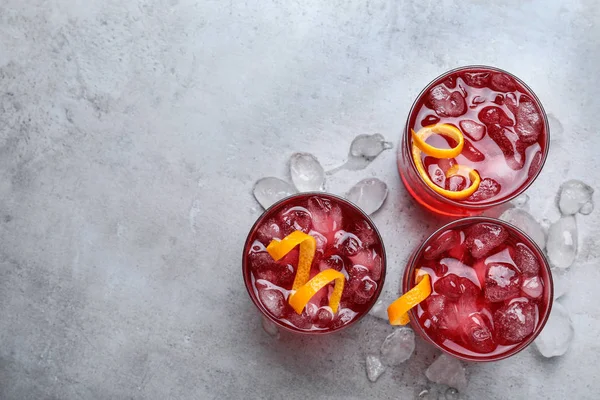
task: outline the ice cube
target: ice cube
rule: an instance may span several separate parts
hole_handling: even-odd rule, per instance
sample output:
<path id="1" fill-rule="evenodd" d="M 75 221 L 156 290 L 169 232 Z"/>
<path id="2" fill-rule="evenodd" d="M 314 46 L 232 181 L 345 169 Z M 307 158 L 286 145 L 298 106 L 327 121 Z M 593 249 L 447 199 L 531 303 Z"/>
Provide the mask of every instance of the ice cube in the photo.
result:
<path id="1" fill-rule="evenodd" d="M 523 193 L 511 201 L 511 202 L 515 207 L 520 208 L 527 209 L 529 204 L 528 205 L 530 197 L 525 193 Z"/>
<path id="2" fill-rule="evenodd" d="M 488 254 L 496 247 L 503 243 L 507 239 L 508 235 L 506 229 L 499 225 L 491 223 L 479 223 L 470 227 L 467 231 L 465 242 L 474 258 L 480 258 Z"/>
<path id="3" fill-rule="evenodd" d="M 333 203 L 328 199 L 323 197 L 315 196 L 308 199 L 308 203 L 307 207 L 312 217 L 312 223 L 315 230 L 316 230 L 327 238 L 328 242 L 332 242 L 334 238 L 334 232 L 342 228 L 342 212 L 339 206 Z"/>
<path id="4" fill-rule="evenodd" d="M 488 265 L 485 280 L 485 296 L 488 301 L 493 302 L 498 302 L 510 299 L 519 295 L 521 286 L 521 277 L 516 268 L 509 264 L 503 263 L 492 263 Z"/>
<path id="5" fill-rule="evenodd" d="M 366 370 L 368 379 L 372 382 L 374 382 L 385 372 L 386 368 L 378 357 L 374 355 L 367 355 L 366 360 Z"/>
<path id="6" fill-rule="evenodd" d="M 271 289 L 260 289 L 259 292 L 259 298 L 262 304 L 271 314 L 277 318 L 283 317 L 285 313 L 285 301 L 283 293 L 277 290 Z"/>
<path id="7" fill-rule="evenodd" d="M 556 222 L 551 225 L 549 229 L 547 243 L 547 252 L 549 260 L 552 266 L 558 268 L 567 268 L 572 264 L 575 259 L 577 251 L 577 228 L 576 221 L 574 216 L 563 216 Z"/>
<path id="8" fill-rule="evenodd" d="M 544 249 L 546 245 L 546 237 L 543 229 L 539 222 L 538 222 L 525 210 L 517 208 L 512 208 L 507 210 L 502 214 L 500 215 L 499 219 L 503 220 L 513 225 L 522 230 L 542 249 Z"/>
<path id="9" fill-rule="evenodd" d="M 270 219 L 262 224 L 257 230 L 256 236 L 259 241 L 266 246 L 274 239 L 282 239 L 284 235 L 280 227 L 275 219 Z"/>
<path id="10" fill-rule="evenodd" d="M 335 249 L 339 251 L 343 255 L 349 257 L 354 256 L 363 249 L 362 241 L 355 235 L 351 233 L 347 232 L 343 230 L 340 230 L 335 233 L 334 238 L 334 245 Z"/>
<path id="11" fill-rule="evenodd" d="M 263 315 L 262 320 L 262 326 L 265 332 L 271 336 L 277 338 L 281 337 L 280 336 L 279 327 L 278 329 L 277 325 L 265 317 Z"/>
<path id="12" fill-rule="evenodd" d="M 427 93 L 425 101 L 426 106 L 434 110 L 437 115 L 447 117 L 457 117 L 463 115 L 467 110 L 467 108 L 465 100 L 459 91 L 450 92 L 444 85 L 438 85 L 433 88 Z"/>
<path id="13" fill-rule="evenodd" d="M 520 298 L 514 300 L 498 309 L 494 314 L 495 327 L 496 337 L 499 343 L 504 344 L 512 344 L 520 342 L 532 333 L 535 327 L 536 319 L 536 310 L 535 306 L 524 298 Z"/>
<path id="14" fill-rule="evenodd" d="M 278 178 L 272 177 L 267 177 L 261 179 L 256 182 L 253 189 L 253 193 L 256 199 L 261 205 L 262 207 L 266 209 L 278 201 L 297 192 L 290 184 Z"/>
<path id="15" fill-rule="evenodd" d="M 290 172 L 293 183 L 300 192 L 321 191 L 324 189 L 325 173 L 323 168 L 315 156 L 309 153 L 294 153 L 290 159 Z"/>
<path id="16" fill-rule="evenodd" d="M 570 274 L 569 270 L 565 269 L 552 268 L 551 270 L 552 274 L 554 298 L 555 300 L 561 297 L 567 293 L 571 287 L 571 283 Z"/>
<path id="17" fill-rule="evenodd" d="M 587 215 L 591 214 L 592 211 L 593 213 L 594 205 L 592 200 L 590 200 L 583 205 L 579 211 L 579 213 L 583 215 Z"/>
<path id="18" fill-rule="evenodd" d="M 387 185 L 382 181 L 376 178 L 368 178 L 358 182 L 355 186 L 350 189 L 346 195 L 347 199 L 355 204 L 363 210 L 367 214 L 371 214 L 377 211 L 383 205 L 388 193 Z"/>
<path id="19" fill-rule="evenodd" d="M 459 125 L 464 134 L 465 134 L 473 140 L 476 141 L 481 140 L 485 134 L 485 126 L 474 121 L 466 119 L 468 120 L 463 120 L 459 122 Z"/>
<path id="20" fill-rule="evenodd" d="M 490 199 L 500 193 L 501 187 L 500 183 L 490 178 L 484 178 L 480 183 L 478 188 L 472 195 L 467 198 L 467 201 L 474 202 L 478 202 Z"/>
<path id="21" fill-rule="evenodd" d="M 543 292 L 543 285 L 540 277 L 536 276 L 530 278 L 526 278 L 523 280 L 521 289 L 524 294 L 530 298 L 533 299 L 539 298 Z"/>
<path id="22" fill-rule="evenodd" d="M 392 143 L 385 141 L 384 137 L 378 133 L 373 134 L 362 134 L 357 136 L 352 142 L 350 148 L 350 156 L 355 157 L 363 158 L 371 161 L 379 155 L 382 151 L 392 148 Z"/>
<path id="23" fill-rule="evenodd" d="M 558 194 L 558 204 L 560 211 L 563 215 L 573 215 L 581 211 L 581 209 L 585 206 L 584 212 L 588 214 L 593 210 L 593 203 L 592 196 L 594 192 L 594 189 L 588 185 L 578 180 L 570 180 L 563 183 L 560 188 Z"/>
<path id="24" fill-rule="evenodd" d="M 427 246 L 424 251 L 423 254 L 424 259 L 429 260 L 435 259 L 445 252 L 454 248 L 461 244 L 461 236 L 458 231 L 452 230 L 447 230 L 438 236 L 433 243 Z"/>
<path id="25" fill-rule="evenodd" d="M 366 304 L 374 295 L 376 291 L 378 286 L 376 282 L 371 279 L 367 277 L 363 277 L 355 291 L 354 298 L 355 303 L 360 304 Z"/>
<path id="26" fill-rule="evenodd" d="M 409 359 L 413 353 L 415 346 L 414 332 L 408 328 L 399 328 L 387 336 L 381 346 L 381 358 L 384 363 L 390 366 L 399 365 Z"/>
<path id="27" fill-rule="evenodd" d="M 356 265 L 360 265 L 366 267 L 371 275 L 373 279 L 377 280 L 381 277 L 382 269 L 382 260 L 380 256 L 373 250 L 364 249 L 366 250 L 361 250 L 355 255 L 350 257 L 351 261 Z"/>
<path id="28" fill-rule="evenodd" d="M 565 354 L 569 347 L 574 335 L 574 328 L 568 310 L 558 302 L 554 302 L 550 315 L 542 331 L 534 342 L 535 346 L 543 356 L 548 358 Z"/>
<path id="29" fill-rule="evenodd" d="M 475 312 L 469 314 L 467 318 L 462 319 L 460 323 L 462 330 L 461 337 L 467 346 L 480 353 L 489 353 L 493 351 L 498 347 L 493 337 L 493 326 L 489 318 L 483 313 Z"/>
<path id="30" fill-rule="evenodd" d="M 280 213 L 280 225 L 285 235 L 287 235 L 296 230 L 303 231 L 301 232 L 307 233 L 311 230 L 312 222 L 311 214 L 306 208 L 299 206 L 289 208 L 285 209 Z"/>
<path id="31" fill-rule="evenodd" d="M 532 277 L 537 275 L 539 271 L 540 267 L 538 260 L 534 254 L 525 244 L 521 243 L 517 243 L 516 248 L 515 262 L 517 266 L 525 277 Z"/>
<path id="32" fill-rule="evenodd" d="M 389 303 L 385 302 L 382 300 L 378 300 L 373 306 L 370 311 L 369 314 L 377 318 L 387 321 L 388 319 L 387 308 L 389 304 Z"/>
<path id="33" fill-rule="evenodd" d="M 433 382 L 450 386 L 459 390 L 465 390 L 467 386 L 467 380 L 465 370 L 463 366 L 459 360 L 451 356 L 444 354 L 442 354 L 429 366 L 425 372 L 426 377 Z"/>

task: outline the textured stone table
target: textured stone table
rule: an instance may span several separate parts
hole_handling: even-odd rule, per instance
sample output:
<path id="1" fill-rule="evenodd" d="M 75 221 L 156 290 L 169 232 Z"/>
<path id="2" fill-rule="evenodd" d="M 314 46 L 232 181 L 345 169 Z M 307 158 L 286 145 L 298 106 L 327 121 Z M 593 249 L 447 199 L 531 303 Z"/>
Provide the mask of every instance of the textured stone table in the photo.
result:
<path id="1" fill-rule="evenodd" d="M 262 210 L 250 193 L 254 181 L 264 176 L 287 177 L 287 160 L 294 151 L 313 152 L 327 169 L 343 163 L 351 140 L 358 134 L 379 132 L 396 145 L 412 100 L 433 77 L 455 66 L 482 62 L 504 68 L 525 80 L 541 98 L 552 123 L 551 151 L 542 174 L 528 192 L 533 216 L 556 220 L 555 194 L 562 181 L 577 177 L 600 189 L 599 118 L 600 9 L 596 1 L 351 1 L 189 1 L 185 0 L 79 1 L 3 0 L 0 6 L 0 399 L 100 399 L 353 398 L 410 399 L 429 385 L 423 373 L 438 353 L 419 339 L 416 354 L 402 366 L 387 371 L 375 384 L 366 380 L 364 354 L 382 341 L 390 328 L 371 316 L 341 334 L 315 339 L 285 335 L 275 340 L 262 330 L 259 315 L 246 294 L 240 272 L 240 257 L 245 235 Z M 600 211 L 587 216 L 579 216 L 579 254 L 570 274 L 575 286 L 561 301 L 572 313 L 576 335 L 566 356 L 546 360 L 531 347 L 511 359 L 491 364 L 466 366 L 470 382 L 461 399 L 599 398 L 600 277 Z M 390 196 L 374 218 L 384 237 L 390 262 L 383 299 L 394 296 L 409 251 L 441 222 L 415 208 L 398 179 L 395 151 L 386 151 L 363 171 L 337 173 L 327 182 L 327 190 L 340 195 L 362 178 L 376 176 L 388 183 Z"/>

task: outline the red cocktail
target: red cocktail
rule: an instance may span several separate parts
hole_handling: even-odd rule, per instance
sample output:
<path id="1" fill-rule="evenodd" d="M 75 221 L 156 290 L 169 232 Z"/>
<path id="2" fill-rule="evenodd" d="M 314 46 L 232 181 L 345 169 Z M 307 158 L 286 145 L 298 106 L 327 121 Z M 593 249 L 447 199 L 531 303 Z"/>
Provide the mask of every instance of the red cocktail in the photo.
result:
<path id="1" fill-rule="evenodd" d="M 403 277 L 403 292 L 407 291 L 414 287 L 419 275 L 430 274 L 432 294 L 409 312 L 411 324 L 421 336 L 449 354 L 470 361 L 492 361 L 505 358 L 518 352 L 531 343 L 542 329 L 550 312 L 553 296 L 553 286 L 549 267 L 539 248 L 521 231 L 505 222 L 489 218 L 473 217 L 459 220 L 446 225 L 431 235 L 412 256 Z"/>
<path id="2" fill-rule="evenodd" d="M 535 94 L 518 78 L 502 70 L 484 66 L 467 66 L 450 71 L 433 80 L 420 94 L 411 108 L 398 156 L 398 165 L 400 174 L 407 191 L 422 205 L 433 212 L 453 216 L 477 215 L 486 209 L 510 200 L 524 191 L 538 175 L 545 161 L 549 144 L 549 132 L 547 118 L 542 106 Z M 414 138 L 411 132 L 441 124 L 452 125 L 464 135 L 464 146 L 458 156 L 449 158 L 437 158 L 420 151 L 419 160 L 414 159 Z M 463 198 L 449 198 L 439 193 L 428 181 L 441 188 L 451 191 L 459 191 L 469 187 L 472 182 L 470 174 L 451 172 L 457 165 L 476 170 L 481 180 L 475 192 Z M 438 135 L 431 135 L 426 142 L 440 149 L 447 149 L 455 146 L 456 142 L 450 138 Z M 421 172 L 418 166 L 419 161 L 423 167 Z"/>
<path id="3" fill-rule="evenodd" d="M 247 290 L 254 303 L 265 316 L 278 325 L 292 331 L 306 333 L 327 333 L 338 330 L 360 319 L 372 306 L 378 297 L 384 282 L 386 262 L 384 249 L 379 233 L 368 216 L 353 204 L 337 196 L 321 193 L 305 193 L 289 197 L 273 205 L 256 221 L 249 234 L 245 244 L 243 256 L 243 272 Z M 346 278 L 338 310 L 334 313 L 328 304 L 333 291 L 333 285 L 326 286 L 313 296 L 300 314 L 288 304 L 299 262 L 299 249 L 295 248 L 279 261 L 275 261 L 265 248 L 275 239 L 282 239 L 295 231 L 300 231 L 316 238 L 316 250 L 310 269 L 310 278 L 323 271 L 332 269 L 341 272 Z"/>

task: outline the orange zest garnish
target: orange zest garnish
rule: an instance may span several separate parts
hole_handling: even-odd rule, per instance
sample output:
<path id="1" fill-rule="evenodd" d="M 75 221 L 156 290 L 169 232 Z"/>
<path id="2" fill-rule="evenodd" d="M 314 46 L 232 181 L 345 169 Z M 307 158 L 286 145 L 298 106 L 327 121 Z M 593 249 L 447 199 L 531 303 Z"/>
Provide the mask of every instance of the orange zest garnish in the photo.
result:
<path id="1" fill-rule="evenodd" d="M 406 325 L 409 321 L 408 311 L 427 298 L 431 293 L 431 284 L 429 274 L 421 274 L 417 270 L 416 279 L 420 281 L 414 287 L 392 303 L 387 309 L 388 318 L 391 325 Z"/>
<path id="2" fill-rule="evenodd" d="M 305 284 L 292 293 L 289 298 L 289 303 L 298 314 L 301 314 L 304 308 L 313 296 L 321 289 L 331 282 L 335 281 L 334 289 L 329 300 L 329 305 L 334 314 L 337 312 L 345 283 L 345 276 L 340 272 L 333 269 L 327 269 L 316 275 Z"/>
<path id="3" fill-rule="evenodd" d="M 426 171 L 421 159 L 421 152 L 437 158 L 452 158 L 458 156 L 462 151 L 464 144 L 464 137 L 461 131 L 452 125 L 446 124 L 437 124 L 424 127 L 417 132 L 411 130 L 413 142 L 412 150 L 412 154 L 417 170 L 427 185 L 442 196 L 454 200 L 461 200 L 467 198 L 477 190 L 481 181 L 479 173 L 474 169 L 464 166 L 457 165 L 449 169 L 446 175 L 448 178 L 462 171 L 468 172 L 469 178 L 471 182 L 470 186 L 460 191 L 453 191 L 442 188 L 433 182 Z M 457 145 L 450 149 L 441 149 L 428 144 L 426 140 L 434 134 L 437 134 L 448 137 L 456 141 Z"/>
<path id="4" fill-rule="evenodd" d="M 297 246 L 300 245 L 299 258 L 298 266 L 292 288 L 292 290 L 296 290 L 307 283 L 310 275 L 310 271 L 312 263 L 316 250 L 316 241 L 314 237 L 300 231 L 295 231 L 281 240 L 275 239 L 270 242 L 266 250 L 276 262 L 282 258 Z"/>

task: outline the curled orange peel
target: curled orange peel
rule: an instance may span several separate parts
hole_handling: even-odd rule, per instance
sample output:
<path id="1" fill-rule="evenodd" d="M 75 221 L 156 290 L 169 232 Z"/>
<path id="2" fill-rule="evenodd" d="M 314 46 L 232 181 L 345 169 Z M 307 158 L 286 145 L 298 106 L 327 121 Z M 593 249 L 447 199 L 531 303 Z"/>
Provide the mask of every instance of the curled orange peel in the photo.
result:
<path id="1" fill-rule="evenodd" d="M 289 303 L 298 314 L 301 314 L 303 310 L 312 297 L 321 289 L 333 281 L 335 281 L 334 289 L 329 300 L 329 305 L 334 314 L 337 312 L 343 291 L 345 280 L 345 276 L 340 272 L 333 269 L 327 269 L 316 275 L 305 284 L 292 293 L 289 298 Z"/>
<path id="2" fill-rule="evenodd" d="M 408 315 L 408 311 L 427 298 L 431 293 L 431 283 L 429 274 L 422 274 L 418 270 L 415 278 L 419 281 L 414 287 L 392 303 L 387 309 L 388 318 L 391 325 L 406 325 L 410 320 Z"/>
<path id="3" fill-rule="evenodd" d="M 461 200 L 466 198 L 473 194 L 478 188 L 481 181 L 480 175 L 476 170 L 466 166 L 458 165 L 451 167 L 446 174 L 447 178 L 451 177 L 461 171 L 468 172 L 471 183 L 468 187 L 460 191 L 452 191 L 442 188 L 434 183 L 429 176 L 425 168 L 421 159 L 421 152 L 437 158 L 452 158 L 458 156 L 461 152 L 464 146 L 464 137 L 461 131 L 452 125 L 446 124 L 437 124 L 424 127 L 417 132 L 411 129 L 413 143 L 412 150 L 412 156 L 416 167 L 422 178 L 428 186 L 439 194 L 447 198 L 454 200 Z M 456 141 L 457 145 L 450 149 L 441 149 L 428 144 L 426 141 L 433 134 L 437 134 L 448 137 Z"/>
<path id="4" fill-rule="evenodd" d="M 307 283 L 309 279 L 311 266 L 316 250 L 316 241 L 314 237 L 300 231 L 295 231 L 281 240 L 275 239 L 270 242 L 266 250 L 276 262 L 282 258 L 297 246 L 300 245 L 299 254 L 299 258 L 298 265 L 294 281 L 292 286 L 292 290 L 296 290 Z"/>

